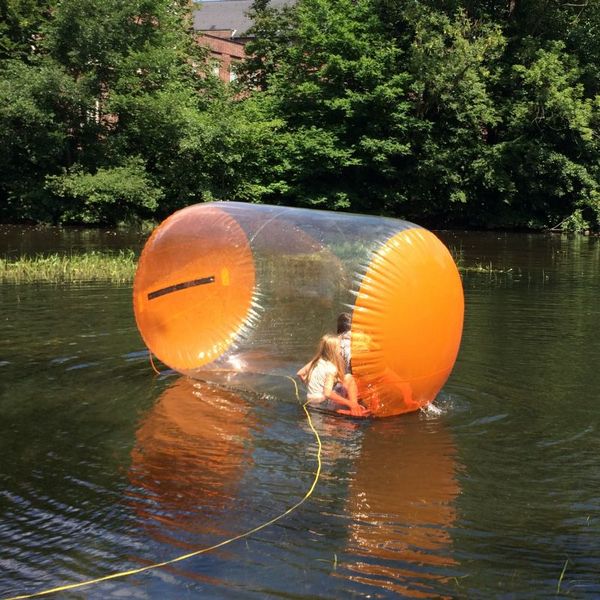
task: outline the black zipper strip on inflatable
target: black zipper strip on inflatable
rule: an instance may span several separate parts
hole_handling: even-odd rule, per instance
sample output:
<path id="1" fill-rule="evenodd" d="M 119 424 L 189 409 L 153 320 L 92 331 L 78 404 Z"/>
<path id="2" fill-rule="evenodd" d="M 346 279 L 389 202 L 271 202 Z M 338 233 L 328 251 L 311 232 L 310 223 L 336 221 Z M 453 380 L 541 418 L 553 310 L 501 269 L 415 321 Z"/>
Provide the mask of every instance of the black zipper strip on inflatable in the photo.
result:
<path id="1" fill-rule="evenodd" d="M 148 293 L 147 299 L 150 300 L 163 296 L 167 294 L 192 287 L 209 284 L 215 282 L 215 276 L 212 276 L 180 283 L 173 285 Z"/>

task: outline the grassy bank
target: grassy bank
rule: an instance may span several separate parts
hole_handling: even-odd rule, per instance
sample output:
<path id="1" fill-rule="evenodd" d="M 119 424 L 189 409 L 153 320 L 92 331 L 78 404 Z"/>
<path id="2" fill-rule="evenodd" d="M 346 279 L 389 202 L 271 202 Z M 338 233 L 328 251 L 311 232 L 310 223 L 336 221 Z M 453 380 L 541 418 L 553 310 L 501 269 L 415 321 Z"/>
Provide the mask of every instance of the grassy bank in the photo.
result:
<path id="1" fill-rule="evenodd" d="M 133 281 L 137 262 L 137 258 L 134 252 L 130 250 L 115 252 L 107 252 L 93 251 L 82 254 L 60 254 L 56 253 L 47 255 L 27 256 L 15 258 L 0 258 L 0 283 L 32 283 L 36 282 L 55 283 L 74 283 L 88 281 L 103 281 L 113 283 L 129 283 Z M 466 265 L 460 255 L 454 257 L 460 272 L 466 273 L 494 274 L 511 272 L 511 269 L 500 269 L 491 264 L 484 264 Z"/>
<path id="2" fill-rule="evenodd" d="M 68 255 L 56 254 L 19 257 L 14 259 L 8 258 L 0 258 L 0 282 L 7 283 L 31 283 L 36 282 L 59 283 L 72 283 L 88 281 L 104 281 L 114 283 L 127 283 L 132 281 L 137 263 L 137 258 L 132 250 L 131 251 L 105 252 L 93 251 L 82 254 L 74 254 Z"/>
<path id="3" fill-rule="evenodd" d="M 490 262 L 485 264 L 481 263 L 477 263 L 472 265 L 466 265 L 458 263 L 457 265 L 459 272 L 469 273 L 492 274 L 504 274 L 512 272 L 512 269 L 510 268 L 505 269 L 496 267 Z"/>
<path id="4" fill-rule="evenodd" d="M 480 261 L 469 263 L 465 260 L 464 254 L 462 248 L 453 246 L 449 246 L 450 253 L 460 273 L 465 274 L 487 274 L 485 275 L 511 274 L 514 270 L 510 267 L 505 267 L 493 264 L 491 261 L 485 262 Z"/>

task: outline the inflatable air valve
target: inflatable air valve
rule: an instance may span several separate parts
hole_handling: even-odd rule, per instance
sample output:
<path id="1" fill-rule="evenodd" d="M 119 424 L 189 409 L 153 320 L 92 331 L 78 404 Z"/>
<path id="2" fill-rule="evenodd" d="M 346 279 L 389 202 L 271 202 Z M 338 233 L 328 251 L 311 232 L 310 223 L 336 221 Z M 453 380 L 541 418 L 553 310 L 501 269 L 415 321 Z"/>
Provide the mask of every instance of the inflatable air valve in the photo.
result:
<path id="1" fill-rule="evenodd" d="M 388 416 L 418 409 L 433 400 L 449 376 L 457 356 L 462 332 L 464 304 L 461 280 L 450 253 L 434 234 L 416 225 L 396 219 L 306 209 L 227 202 L 192 205 L 171 215 L 154 231 L 143 249 L 134 281 L 134 309 L 137 325 L 147 346 L 163 363 L 188 376 L 205 379 L 218 372 L 292 374 L 314 354 L 320 336 L 335 331 L 337 316 L 344 311 L 352 314 L 351 352 L 353 372 L 364 400 L 371 405 L 374 416 Z"/>

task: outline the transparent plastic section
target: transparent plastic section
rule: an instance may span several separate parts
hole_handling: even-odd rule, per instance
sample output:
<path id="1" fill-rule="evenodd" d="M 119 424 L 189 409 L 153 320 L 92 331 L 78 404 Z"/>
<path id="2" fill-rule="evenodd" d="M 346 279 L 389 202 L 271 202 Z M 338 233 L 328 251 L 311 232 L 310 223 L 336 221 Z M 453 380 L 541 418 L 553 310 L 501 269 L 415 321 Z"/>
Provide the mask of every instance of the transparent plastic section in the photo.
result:
<path id="1" fill-rule="evenodd" d="M 462 287 L 456 265 L 446 248 L 431 231 L 397 219 L 275 206 L 220 202 L 190 206 L 167 218 L 153 233 L 142 251 L 134 284 L 134 310 L 139 330 L 150 351 L 171 368 L 196 379 L 217 380 L 226 374 L 292 375 L 315 354 L 319 339 L 326 333 L 335 333 L 338 314 L 346 312 L 352 315 L 351 346 L 352 370 L 364 403 L 370 406 L 375 416 L 386 416 L 415 410 L 432 401 L 445 382 L 455 362 L 462 331 L 464 309 Z"/>

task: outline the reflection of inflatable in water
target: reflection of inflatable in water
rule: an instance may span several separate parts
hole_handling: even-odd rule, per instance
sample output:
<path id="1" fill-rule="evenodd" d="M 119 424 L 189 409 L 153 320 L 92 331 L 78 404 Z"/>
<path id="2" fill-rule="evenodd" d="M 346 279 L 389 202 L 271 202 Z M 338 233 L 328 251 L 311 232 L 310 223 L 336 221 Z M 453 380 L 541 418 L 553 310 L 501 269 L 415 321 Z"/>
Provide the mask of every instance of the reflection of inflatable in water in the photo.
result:
<path id="1" fill-rule="evenodd" d="M 191 206 L 172 215 L 155 230 L 142 252 L 134 284 L 134 306 L 137 324 L 149 349 L 167 365 L 187 375 L 209 379 L 211 371 L 294 372 L 312 354 L 322 333 L 334 330 L 338 313 L 352 311 L 352 360 L 354 373 L 364 398 L 371 402 L 376 417 L 412 411 L 432 401 L 446 380 L 456 360 L 462 330 L 464 297 L 457 269 L 447 249 L 431 232 L 410 223 L 387 218 L 238 203 L 212 203 Z"/>
<path id="2" fill-rule="evenodd" d="M 443 597 L 435 586 L 437 581 L 441 588 L 448 576 L 447 569 L 455 564 L 451 554 L 451 540 L 449 532 L 455 521 L 455 510 L 453 503 L 460 491 L 455 476 L 455 451 L 452 439 L 439 423 L 403 422 L 401 427 L 396 421 L 373 423 L 365 433 L 361 454 L 356 463 L 356 473 L 349 490 L 348 511 L 352 516 L 346 562 L 339 568 L 338 573 L 355 581 L 382 588 L 404 597 L 420 598 Z"/>
<path id="3" fill-rule="evenodd" d="M 182 377 L 167 389 L 141 423 L 136 433 L 136 444 L 131 454 L 132 460 L 128 478 L 134 487 L 128 496 L 140 518 L 151 527 L 160 526 L 161 537 L 167 535 L 167 531 L 223 534 L 223 530 L 216 530 L 214 523 L 223 523 L 222 514 L 236 502 L 239 483 L 250 464 L 252 449 L 249 445 L 252 423 L 247 402 L 235 392 Z"/>

